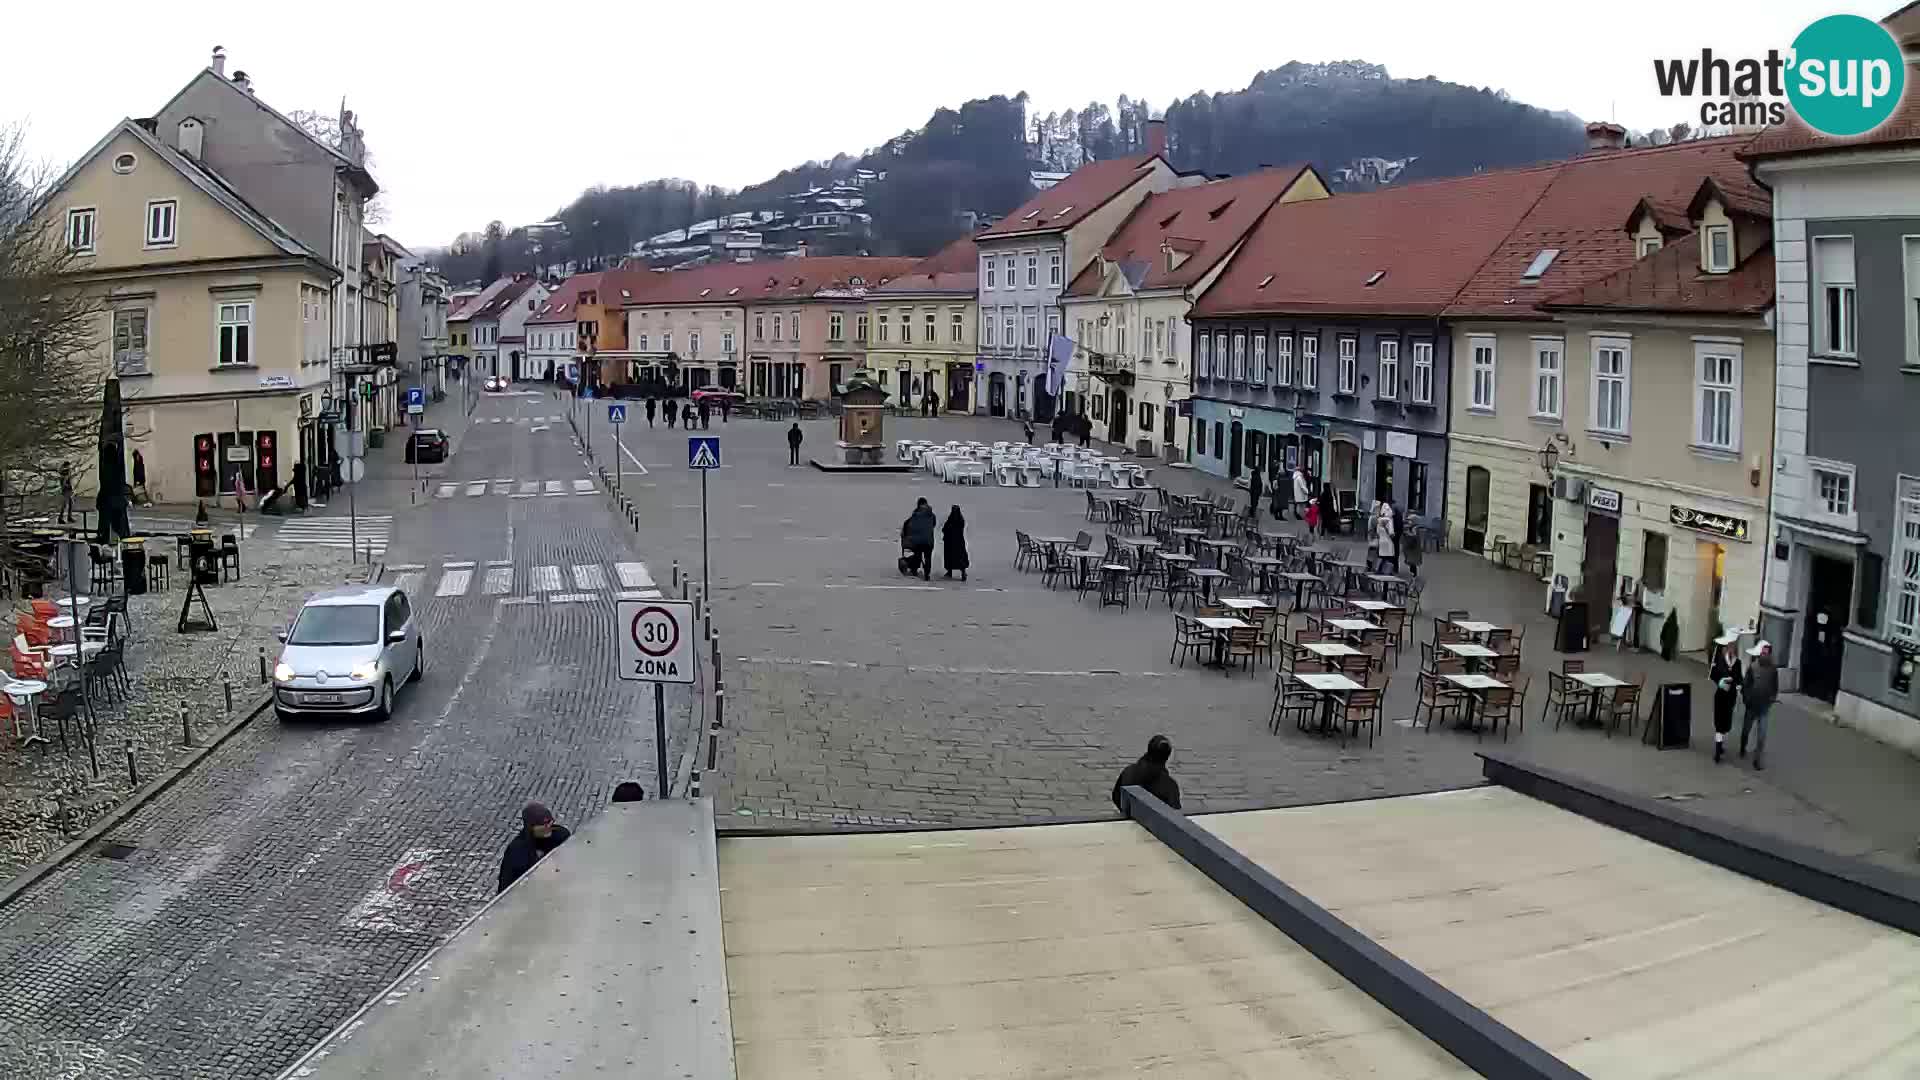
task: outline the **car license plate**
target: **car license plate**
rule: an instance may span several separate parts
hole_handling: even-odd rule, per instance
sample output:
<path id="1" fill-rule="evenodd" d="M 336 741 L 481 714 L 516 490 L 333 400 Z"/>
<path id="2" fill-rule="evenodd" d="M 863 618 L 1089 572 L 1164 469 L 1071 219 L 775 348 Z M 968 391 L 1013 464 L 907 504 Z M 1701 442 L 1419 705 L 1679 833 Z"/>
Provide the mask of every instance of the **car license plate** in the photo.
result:
<path id="1" fill-rule="evenodd" d="M 340 704 L 342 700 L 341 694 L 323 693 L 308 693 L 301 696 L 304 704 Z"/>

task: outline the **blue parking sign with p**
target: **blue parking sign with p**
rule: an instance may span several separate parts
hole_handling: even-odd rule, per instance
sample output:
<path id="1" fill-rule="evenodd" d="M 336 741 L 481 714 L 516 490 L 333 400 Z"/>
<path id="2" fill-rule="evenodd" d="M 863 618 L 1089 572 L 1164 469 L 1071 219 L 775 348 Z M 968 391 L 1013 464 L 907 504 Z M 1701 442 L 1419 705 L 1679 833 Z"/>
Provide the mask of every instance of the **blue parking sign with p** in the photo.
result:
<path id="1" fill-rule="evenodd" d="M 407 388 L 407 397 L 406 402 L 408 406 L 419 405 L 424 405 L 425 401 L 425 392 L 423 387 L 415 386 Z"/>
<path id="2" fill-rule="evenodd" d="M 689 468 L 699 470 L 718 469 L 721 464 L 720 438 L 711 436 L 702 436 L 688 438 Z"/>
<path id="3" fill-rule="evenodd" d="M 626 406 L 623 404 L 610 404 L 608 407 L 608 418 L 610 423 L 615 424 L 623 424 L 626 418 Z"/>

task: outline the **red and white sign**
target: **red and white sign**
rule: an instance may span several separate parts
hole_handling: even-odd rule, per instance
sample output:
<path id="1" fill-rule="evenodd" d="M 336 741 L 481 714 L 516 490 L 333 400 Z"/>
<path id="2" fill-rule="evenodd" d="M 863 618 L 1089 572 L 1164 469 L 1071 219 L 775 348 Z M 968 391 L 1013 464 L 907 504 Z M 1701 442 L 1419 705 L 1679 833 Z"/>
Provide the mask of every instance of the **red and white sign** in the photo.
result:
<path id="1" fill-rule="evenodd" d="M 693 683 L 695 662 L 693 605 L 689 602 L 654 599 L 618 600 L 616 623 L 619 653 L 619 677 L 625 680 L 670 683 Z"/>

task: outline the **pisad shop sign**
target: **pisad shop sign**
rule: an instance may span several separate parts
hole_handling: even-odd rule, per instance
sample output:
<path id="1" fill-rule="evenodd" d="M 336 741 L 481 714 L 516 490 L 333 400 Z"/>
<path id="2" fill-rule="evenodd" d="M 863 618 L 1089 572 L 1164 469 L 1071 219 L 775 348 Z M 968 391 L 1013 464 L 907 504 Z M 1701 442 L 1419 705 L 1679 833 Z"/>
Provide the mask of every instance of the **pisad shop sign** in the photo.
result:
<path id="1" fill-rule="evenodd" d="M 1713 514 L 1682 506 L 1675 505 L 1670 508 L 1670 521 L 1674 526 L 1744 542 L 1750 542 L 1748 522 L 1744 519 L 1730 516 Z"/>

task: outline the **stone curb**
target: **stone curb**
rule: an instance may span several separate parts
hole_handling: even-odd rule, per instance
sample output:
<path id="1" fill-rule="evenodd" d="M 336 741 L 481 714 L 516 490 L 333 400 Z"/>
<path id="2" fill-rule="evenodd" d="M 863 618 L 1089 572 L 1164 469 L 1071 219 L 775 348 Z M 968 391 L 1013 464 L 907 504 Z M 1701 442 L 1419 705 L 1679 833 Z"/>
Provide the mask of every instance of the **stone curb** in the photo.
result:
<path id="1" fill-rule="evenodd" d="M 119 826 L 172 785 L 260 715 L 271 705 L 272 692 L 266 692 L 187 758 L 141 788 L 120 805 L 87 828 L 75 839 L 0 886 L 0 908 L 4 908 L 17 900 L 39 882 L 70 861 L 106 833 Z"/>

